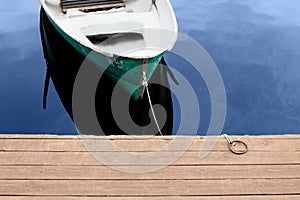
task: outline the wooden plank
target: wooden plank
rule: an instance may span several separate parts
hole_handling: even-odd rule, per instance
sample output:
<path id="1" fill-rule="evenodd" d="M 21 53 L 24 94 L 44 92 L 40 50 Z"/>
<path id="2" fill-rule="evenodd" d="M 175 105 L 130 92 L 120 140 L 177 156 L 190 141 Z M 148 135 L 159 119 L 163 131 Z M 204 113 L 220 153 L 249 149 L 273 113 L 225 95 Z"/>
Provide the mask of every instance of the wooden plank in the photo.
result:
<path id="1" fill-rule="evenodd" d="M 74 197 L 66 196 L 68 197 L 62 196 L 57 197 L 41 196 L 24 196 L 0 196 L 0 199 L 11 200 L 171 200 L 169 199 L 176 200 L 229 200 L 298 200 L 300 199 L 300 195 L 265 195 L 257 196 L 259 195 L 254 195 L 252 196 L 196 196 L 198 197 L 192 196 L 167 196 L 153 197 L 155 196 L 149 197 L 111 197 L 90 197 L 80 196 Z"/>
<path id="2" fill-rule="evenodd" d="M 80 137 L 76 135 L 61 135 L 41 134 L 0 134 L 0 139 L 48 139 L 46 138 L 53 139 L 77 139 Z M 229 136 L 238 139 L 243 139 L 247 138 L 256 139 L 272 139 L 276 140 L 281 139 L 298 139 L 300 138 L 300 134 L 286 134 L 282 135 L 265 135 L 253 136 L 245 135 L 241 136 L 231 135 Z M 138 137 L 126 136 L 119 135 L 121 136 L 117 136 L 111 135 L 113 136 L 101 137 L 96 137 L 98 138 L 108 139 L 115 140 L 136 140 L 137 138 Z M 147 140 L 155 140 L 160 139 L 167 140 L 171 140 L 175 137 L 173 136 L 157 136 L 148 138 L 145 139 Z M 208 138 L 205 136 L 197 136 L 194 138 L 204 139 Z M 90 137 L 95 138 L 94 135 Z M 207 136 L 210 137 L 212 136 Z"/>
<path id="3" fill-rule="evenodd" d="M 262 165 L 246 165 L 242 166 L 171 166 L 152 173 L 147 173 L 135 174 L 119 172 L 105 166 L 0 166 L 0 179 L 3 180 L 75 180 L 184 180 L 208 180 L 213 179 L 217 180 L 226 179 L 263 179 L 261 178 L 270 179 L 277 179 L 300 178 L 300 165 L 272 165 L 268 166 Z"/>
<path id="4" fill-rule="evenodd" d="M 88 152 L 0 152 L 0 159 L 1 161 L 0 166 L 11 165 L 53 165 L 57 166 L 68 165 L 80 165 L 84 166 L 95 165 L 103 165 L 92 155 L 95 155 L 99 157 L 110 157 L 121 162 L 116 164 L 121 166 L 126 165 L 131 165 L 131 163 L 136 163 L 135 157 L 131 157 L 127 159 L 123 159 L 123 155 L 117 152 L 95 152 L 92 154 Z M 211 152 L 203 159 L 199 159 L 199 152 L 187 152 L 172 165 L 253 165 L 260 165 L 264 164 L 268 165 L 273 164 L 300 164 L 300 152 L 296 152 L 292 153 L 288 152 L 255 152 L 249 151 L 246 155 L 238 156 L 227 151 L 225 152 Z M 166 158 L 177 155 L 177 152 L 169 152 L 157 158 L 157 162 L 143 163 L 143 165 L 160 165 L 165 163 Z"/>
<path id="5" fill-rule="evenodd" d="M 236 180 L 171 180 L 146 180 L 148 181 L 124 180 L 99 181 L 93 180 L 84 181 L 78 180 L 35 180 L 0 180 L 0 195 L 73 195 L 82 196 L 80 195 L 97 196 L 151 196 L 159 196 L 163 195 L 168 196 L 172 195 L 173 196 L 191 196 L 198 195 L 202 196 L 215 195 L 258 195 L 295 194 L 300 195 L 300 179 L 281 179 L 277 181 L 273 179 L 254 179 L 242 180 L 238 179 Z"/>
<path id="6" fill-rule="evenodd" d="M 59 152 L 61 151 L 72 152 L 77 151 L 79 152 L 86 151 L 86 149 L 83 142 L 92 142 L 93 140 L 68 139 L 68 138 L 61 139 L 51 138 L 45 139 L 0 139 L 0 149 L 3 151 L 55 151 Z M 297 139 L 280 139 L 276 140 L 268 138 L 264 139 L 246 137 L 242 139 L 246 143 L 251 151 L 269 151 L 276 152 L 278 151 L 283 152 L 283 151 L 287 152 L 300 151 L 300 137 Z M 132 152 L 149 152 L 158 150 L 171 143 L 172 140 L 154 139 L 148 139 L 144 140 L 111 140 L 111 143 L 127 151 Z M 220 137 L 214 147 L 213 151 L 227 151 L 227 142 L 224 138 Z M 203 139 L 195 138 L 193 144 L 189 147 L 188 151 L 199 151 L 204 140 Z M 103 149 L 106 144 L 106 140 L 94 140 L 98 143 L 96 144 Z M 183 146 L 178 146 L 176 150 L 179 151 L 183 150 Z"/>

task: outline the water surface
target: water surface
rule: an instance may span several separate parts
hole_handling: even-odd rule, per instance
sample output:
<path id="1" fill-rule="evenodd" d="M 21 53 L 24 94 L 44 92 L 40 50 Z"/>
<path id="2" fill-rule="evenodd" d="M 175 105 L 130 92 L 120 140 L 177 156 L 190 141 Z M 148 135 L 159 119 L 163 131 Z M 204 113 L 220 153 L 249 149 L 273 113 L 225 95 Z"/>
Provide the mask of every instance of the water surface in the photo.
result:
<path id="1" fill-rule="evenodd" d="M 268 134 L 299 133 L 300 127 L 300 15 L 299 9 L 300 1 L 296 0 L 203 0 L 199 1 L 191 0 L 171 0 L 177 16 L 180 30 L 203 45 L 215 61 L 221 73 L 226 88 L 227 98 L 227 114 L 223 132 L 234 134 Z M 76 133 L 73 123 L 64 109 L 53 86 L 50 85 L 47 110 L 42 110 L 42 96 L 46 68 L 43 56 L 39 32 L 39 6 L 37 0 L 13 0 L 1 0 L 0 7 L 0 122 L 0 133 L 37 133 L 72 134 Z M 202 119 L 199 133 L 203 134 L 207 128 L 210 117 L 210 105 L 208 93 L 201 78 L 190 79 L 194 85 L 198 86 Z M 171 55 L 168 58 L 169 63 L 178 68 L 187 64 L 179 61 Z M 175 131 L 179 121 L 179 110 L 175 110 Z M 187 66 L 184 73 L 189 74 L 194 72 Z"/>

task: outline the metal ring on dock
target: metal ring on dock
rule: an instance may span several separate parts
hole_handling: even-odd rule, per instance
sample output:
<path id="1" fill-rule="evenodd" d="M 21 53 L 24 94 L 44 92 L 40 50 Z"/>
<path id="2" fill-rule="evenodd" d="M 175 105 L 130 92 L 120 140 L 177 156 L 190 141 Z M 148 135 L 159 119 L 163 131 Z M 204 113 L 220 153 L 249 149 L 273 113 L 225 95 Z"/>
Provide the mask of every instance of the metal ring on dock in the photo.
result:
<path id="1" fill-rule="evenodd" d="M 248 146 L 245 142 L 238 140 L 234 140 L 230 142 L 229 141 L 228 146 L 229 150 L 233 153 L 238 155 L 242 155 L 247 153 L 248 151 Z M 243 150 L 234 150 L 233 148 L 234 144 L 235 144 L 237 143 L 241 144 L 246 148 Z"/>

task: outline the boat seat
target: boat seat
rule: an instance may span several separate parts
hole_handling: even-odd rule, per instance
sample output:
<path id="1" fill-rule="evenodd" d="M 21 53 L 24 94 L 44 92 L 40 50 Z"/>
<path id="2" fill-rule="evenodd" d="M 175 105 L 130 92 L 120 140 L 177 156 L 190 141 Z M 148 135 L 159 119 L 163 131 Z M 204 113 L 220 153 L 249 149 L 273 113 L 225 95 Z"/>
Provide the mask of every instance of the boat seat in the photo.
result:
<path id="1" fill-rule="evenodd" d="M 123 0 L 61 0 L 61 5 L 63 12 L 67 12 L 68 9 L 79 9 L 85 11 L 89 11 L 102 10 L 116 8 L 125 7 L 125 4 Z"/>

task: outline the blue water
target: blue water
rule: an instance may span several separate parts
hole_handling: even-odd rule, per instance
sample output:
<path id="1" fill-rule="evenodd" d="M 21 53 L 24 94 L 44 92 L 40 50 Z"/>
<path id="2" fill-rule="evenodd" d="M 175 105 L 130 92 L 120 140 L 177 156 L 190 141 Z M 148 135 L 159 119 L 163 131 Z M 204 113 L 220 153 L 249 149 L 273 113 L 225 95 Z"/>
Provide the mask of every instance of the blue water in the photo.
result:
<path id="1" fill-rule="evenodd" d="M 216 63 L 224 81 L 227 97 L 227 114 L 223 132 L 234 134 L 267 134 L 300 133 L 300 1 L 296 0 L 197 0 L 171 0 L 177 16 L 180 32 L 185 33 L 203 45 Z M 47 110 L 42 110 L 42 100 L 45 72 L 45 65 L 39 33 L 39 5 L 37 0 L 13 0 L 1 0 L 0 9 L 0 133 L 38 133 L 71 134 L 76 133 L 73 123 L 64 109 L 52 84 L 50 85 Z M 202 106 L 201 114 L 202 120 L 199 132 L 203 133 L 210 119 L 209 98 L 204 82 L 200 78 L 190 80 L 196 85 L 200 83 L 204 87 L 198 88 Z M 175 129 L 178 127 L 179 118 L 175 116 Z M 188 67 L 186 73 L 192 73 Z M 172 57 L 167 59 L 172 63 Z M 177 63 L 183 65 L 185 62 Z M 179 111 L 175 110 L 177 116 Z"/>

